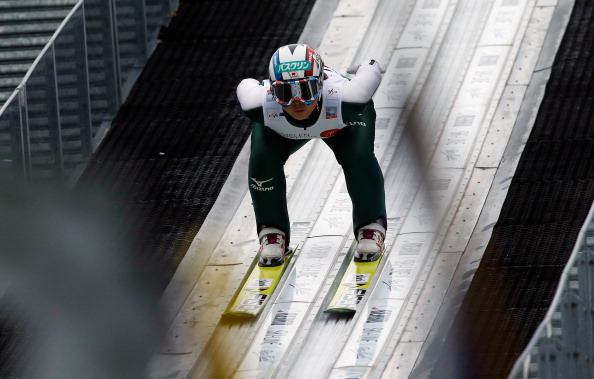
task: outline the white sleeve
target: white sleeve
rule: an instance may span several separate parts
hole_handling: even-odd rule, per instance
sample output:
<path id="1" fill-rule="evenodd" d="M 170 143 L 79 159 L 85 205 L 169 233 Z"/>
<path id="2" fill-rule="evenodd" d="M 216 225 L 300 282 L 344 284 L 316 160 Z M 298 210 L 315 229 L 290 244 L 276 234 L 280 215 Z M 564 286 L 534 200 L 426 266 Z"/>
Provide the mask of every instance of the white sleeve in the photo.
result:
<path id="1" fill-rule="evenodd" d="M 342 100 L 346 102 L 361 103 L 366 103 L 371 99 L 378 87 L 381 81 L 381 69 L 378 63 L 373 60 L 365 60 L 359 67 L 354 78 L 344 84 Z"/>
<path id="2" fill-rule="evenodd" d="M 246 111 L 252 109 L 257 108 L 262 106 L 262 99 L 263 93 L 261 92 L 266 89 L 257 80 L 250 78 L 241 81 L 237 88 L 237 96 L 241 106 L 242 110 Z"/>

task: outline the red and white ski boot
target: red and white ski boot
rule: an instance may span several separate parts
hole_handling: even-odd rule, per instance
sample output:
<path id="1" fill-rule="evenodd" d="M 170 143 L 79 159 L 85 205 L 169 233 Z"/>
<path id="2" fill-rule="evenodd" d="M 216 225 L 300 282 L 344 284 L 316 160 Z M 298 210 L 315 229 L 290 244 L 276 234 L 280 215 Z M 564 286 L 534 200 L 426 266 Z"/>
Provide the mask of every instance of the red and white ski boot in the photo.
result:
<path id="1" fill-rule="evenodd" d="M 371 262 L 379 259 L 384 248 L 384 242 L 386 230 L 383 226 L 377 223 L 371 223 L 359 229 L 357 236 L 357 245 L 354 256 L 354 262 Z"/>

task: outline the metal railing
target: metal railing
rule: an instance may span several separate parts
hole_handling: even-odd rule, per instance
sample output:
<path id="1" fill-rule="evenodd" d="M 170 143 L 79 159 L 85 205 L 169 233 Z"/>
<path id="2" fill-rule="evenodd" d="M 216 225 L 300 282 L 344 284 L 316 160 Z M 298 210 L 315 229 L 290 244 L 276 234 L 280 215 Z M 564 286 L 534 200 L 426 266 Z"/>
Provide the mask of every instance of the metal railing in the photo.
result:
<path id="1" fill-rule="evenodd" d="M 86 162 L 96 147 L 101 131 L 109 124 L 126 95 L 127 82 L 135 69 L 139 69 L 146 61 L 156 43 L 156 33 L 177 6 L 178 0 L 81 0 L 77 2 L 36 59 L 20 84 L 0 109 L 0 173 L 4 180 L 16 180 L 31 183 L 43 182 L 64 183 L 71 179 Z"/>
<path id="2" fill-rule="evenodd" d="M 509 377 L 515 379 L 539 378 L 543 379 L 568 377 L 573 378 L 594 378 L 594 206 L 592 206 L 586 221 L 580 232 L 576 245 L 561 276 L 560 283 L 550 308 L 529 344 L 515 364 Z"/>

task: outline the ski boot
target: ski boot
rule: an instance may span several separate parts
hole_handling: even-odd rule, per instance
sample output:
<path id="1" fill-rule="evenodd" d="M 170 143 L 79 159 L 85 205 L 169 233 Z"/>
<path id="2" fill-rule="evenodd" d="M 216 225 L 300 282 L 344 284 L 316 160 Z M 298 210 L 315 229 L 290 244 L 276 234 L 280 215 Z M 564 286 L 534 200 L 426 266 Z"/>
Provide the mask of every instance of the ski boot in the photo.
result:
<path id="1" fill-rule="evenodd" d="M 269 227 L 265 227 L 259 234 L 260 245 L 259 254 L 259 260 L 258 262 L 259 266 L 270 267 L 278 266 L 283 264 L 284 258 L 288 251 L 286 247 L 286 234 L 277 228 Z"/>
<path id="2" fill-rule="evenodd" d="M 386 230 L 383 226 L 377 223 L 371 223 L 359 229 L 357 236 L 357 245 L 354 256 L 354 262 L 371 262 L 379 259 L 384 248 L 384 242 Z"/>

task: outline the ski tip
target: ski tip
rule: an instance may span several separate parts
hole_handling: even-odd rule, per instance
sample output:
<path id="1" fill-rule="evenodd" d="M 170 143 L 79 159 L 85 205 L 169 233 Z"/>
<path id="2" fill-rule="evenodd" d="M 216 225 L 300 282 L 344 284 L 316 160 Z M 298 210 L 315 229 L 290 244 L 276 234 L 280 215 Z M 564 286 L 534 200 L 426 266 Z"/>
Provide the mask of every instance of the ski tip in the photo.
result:
<path id="1" fill-rule="evenodd" d="M 226 319 L 240 319 L 244 320 L 249 318 L 253 318 L 257 317 L 259 313 L 252 313 L 237 311 L 229 310 L 222 314 L 222 317 Z"/>

